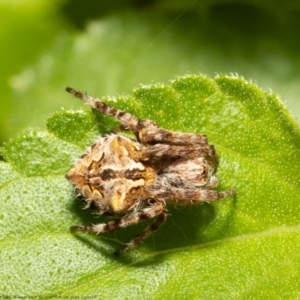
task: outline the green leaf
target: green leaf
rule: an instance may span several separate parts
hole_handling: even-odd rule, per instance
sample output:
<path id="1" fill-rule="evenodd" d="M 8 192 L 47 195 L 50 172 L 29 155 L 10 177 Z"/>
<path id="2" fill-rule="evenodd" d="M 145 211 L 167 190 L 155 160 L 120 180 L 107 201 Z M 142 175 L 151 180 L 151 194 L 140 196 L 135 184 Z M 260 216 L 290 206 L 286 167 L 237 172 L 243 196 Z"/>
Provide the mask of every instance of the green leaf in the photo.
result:
<path id="1" fill-rule="evenodd" d="M 260 299 L 299 298 L 300 261 L 299 190 L 300 131 L 298 126 L 275 94 L 263 91 L 253 84 L 235 76 L 218 75 L 214 79 L 200 75 L 189 75 L 176 78 L 170 85 L 154 84 L 137 88 L 131 96 L 106 97 L 102 99 L 121 109 L 127 110 L 142 118 L 152 119 L 165 128 L 179 131 L 205 133 L 215 146 L 221 158 L 218 174 L 221 183 L 218 189 L 223 190 L 235 187 L 238 193 L 235 197 L 222 200 L 217 203 L 186 207 L 169 207 L 170 215 L 165 225 L 141 246 L 117 258 L 111 254 L 123 243 L 127 242 L 147 224 L 142 224 L 114 232 L 99 235 L 87 234 L 70 234 L 69 229 L 70 225 L 102 222 L 108 220 L 103 217 L 97 217 L 88 210 L 81 210 L 82 205 L 74 197 L 74 190 L 64 177 L 75 161 L 100 133 L 104 133 L 116 125 L 114 121 L 95 112 L 63 111 L 53 114 L 47 121 L 48 132 L 38 131 L 28 131 L 6 145 L 1 152 L 7 163 L 1 163 L 0 192 L 1 205 L 0 290 L 3 295 L 20 295 L 48 297 L 89 296 L 101 299 Z"/>

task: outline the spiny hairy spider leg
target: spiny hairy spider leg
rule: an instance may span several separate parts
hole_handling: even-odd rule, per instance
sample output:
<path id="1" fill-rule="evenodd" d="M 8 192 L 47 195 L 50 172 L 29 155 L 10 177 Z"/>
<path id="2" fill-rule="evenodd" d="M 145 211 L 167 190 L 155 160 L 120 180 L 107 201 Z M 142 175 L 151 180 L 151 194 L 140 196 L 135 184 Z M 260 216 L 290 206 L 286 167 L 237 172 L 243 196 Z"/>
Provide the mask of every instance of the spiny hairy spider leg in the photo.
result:
<path id="1" fill-rule="evenodd" d="M 114 254 L 118 255 L 132 248 L 141 243 L 150 235 L 160 227 L 165 221 L 167 217 L 167 211 L 164 202 L 160 201 L 156 201 L 138 212 L 130 216 L 115 220 L 104 223 L 88 226 L 75 225 L 70 227 L 70 231 L 94 232 L 98 234 L 104 232 L 112 231 L 120 228 L 124 228 L 128 226 L 133 225 L 146 220 L 150 219 L 155 218 L 152 224 L 136 237 L 125 246 L 119 250 Z"/>
<path id="2" fill-rule="evenodd" d="M 140 130 L 139 137 L 141 141 L 146 144 L 150 144 L 159 143 L 175 145 L 207 145 L 208 141 L 206 135 L 190 133 L 173 132 L 162 128 L 146 126 Z"/>
<path id="3" fill-rule="evenodd" d="M 128 130 L 132 130 L 135 134 L 136 132 L 137 134 L 140 121 L 140 120 L 131 114 L 117 109 L 101 101 L 100 99 L 94 98 L 90 96 L 75 90 L 72 88 L 68 87 L 67 86 L 66 91 L 70 93 L 76 97 L 84 101 L 94 108 L 95 108 L 103 114 L 112 116 L 118 119 L 122 124 L 124 129 Z"/>
<path id="4" fill-rule="evenodd" d="M 143 153 L 142 157 L 148 158 L 160 158 L 164 156 L 173 157 L 182 157 L 186 159 L 190 159 L 199 157 L 204 156 L 209 156 L 213 157 L 217 155 L 216 154 L 214 147 L 212 145 L 194 146 L 188 146 L 190 147 L 173 145 L 163 144 L 156 144 L 156 145 L 145 147 L 142 149 Z"/>
<path id="5" fill-rule="evenodd" d="M 180 202 L 184 203 L 189 202 L 192 204 L 196 204 L 202 202 L 212 202 L 221 199 L 229 197 L 235 194 L 235 189 L 220 192 L 212 190 L 202 189 L 188 189 L 172 187 L 164 187 L 158 186 L 153 186 L 145 187 L 145 191 L 149 194 L 149 196 L 157 199 L 164 200 L 168 203 L 176 203 L 180 204 Z"/>
<path id="6" fill-rule="evenodd" d="M 122 111 L 115 108 L 103 102 L 98 98 L 94 98 L 90 96 L 75 90 L 67 86 L 66 91 L 72 94 L 76 97 L 84 101 L 104 114 L 112 116 L 118 119 L 122 123 L 122 127 L 127 130 L 131 130 L 135 133 L 139 140 L 143 143 L 162 143 L 176 145 L 204 145 L 208 143 L 207 138 L 205 135 L 189 133 L 183 133 L 170 131 L 162 128 L 159 128 L 156 123 L 150 120 L 142 120 L 127 112 Z"/>
<path id="7" fill-rule="evenodd" d="M 165 222 L 168 214 L 164 204 L 161 202 L 156 202 L 156 213 L 157 213 L 156 217 L 152 223 L 144 230 L 128 243 L 123 247 L 118 250 L 114 253 L 117 257 L 118 256 L 131 249 L 140 244 L 146 239 L 154 232 L 158 230 Z"/>

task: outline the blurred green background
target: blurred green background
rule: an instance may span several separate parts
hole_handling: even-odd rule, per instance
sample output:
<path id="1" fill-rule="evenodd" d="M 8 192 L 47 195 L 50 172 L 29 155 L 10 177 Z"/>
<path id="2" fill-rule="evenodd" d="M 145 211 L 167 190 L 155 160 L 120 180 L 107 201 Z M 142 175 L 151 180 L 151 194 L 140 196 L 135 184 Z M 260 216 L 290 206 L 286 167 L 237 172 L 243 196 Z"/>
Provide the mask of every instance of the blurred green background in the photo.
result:
<path id="1" fill-rule="evenodd" d="M 0 144 L 19 134 L 26 128 L 45 128 L 44 120 L 53 112 L 64 108 L 78 107 L 82 105 L 63 91 L 68 85 L 98 96 L 130 93 L 134 87 L 153 82 L 167 82 L 179 75 L 190 73 L 202 73 L 213 76 L 217 73 L 236 73 L 255 82 L 260 87 L 273 90 L 278 93 L 296 118 L 300 112 L 299 100 L 300 96 L 300 57 L 299 53 L 300 39 L 300 1 L 232 1 L 214 0 L 210 1 L 156 0 L 115 0 L 111 1 L 73 0 L 0 0 L 0 33 L 1 49 L 0 87 L 1 95 L 0 126 Z"/>

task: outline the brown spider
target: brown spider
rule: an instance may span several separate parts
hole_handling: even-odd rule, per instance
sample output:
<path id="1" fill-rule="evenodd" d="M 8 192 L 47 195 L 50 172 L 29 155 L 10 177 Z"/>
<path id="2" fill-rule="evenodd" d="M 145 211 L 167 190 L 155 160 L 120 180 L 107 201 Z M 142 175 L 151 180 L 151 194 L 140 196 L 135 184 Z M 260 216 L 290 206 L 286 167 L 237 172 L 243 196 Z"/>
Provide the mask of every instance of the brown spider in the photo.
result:
<path id="1" fill-rule="evenodd" d="M 98 233 L 110 231 L 138 223 L 145 220 L 154 218 L 154 222 L 122 248 L 115 252 L 117 256 L 141 243 L 164 223 L 167 217 L 166 203 L 185 205 L 196 204 L 202 202 L 210 202 L 231 196 L 235 193 L 234 189 L 221 192 L 211 190 L 218 185 L 218 180 L 214 175 L 218 165 L 218 156 L 213 146 L 209 144 L 205 135 L 197 134 L 174 132 L 159 128 L 157 124 L 150 120 L 141 120 L 129 113 L 118 110 L 100 101 L 71 88 L 66 88 L 68 92 L 81 99 L 104 114 L 112 116 L 120 121 L 124 130 L 130 130 L 135 134 L 137 141 L 118 134 L 110 134 L 102 137 L 84 153 L 73 168 L 66 174 L 66 178 L 74 185 L 77 193 L 82 196 L 87 205 L 100 214 L 119 217 L 106 223 L 88 226 L 71 226 L 72 231 L 85 231 Z"/>

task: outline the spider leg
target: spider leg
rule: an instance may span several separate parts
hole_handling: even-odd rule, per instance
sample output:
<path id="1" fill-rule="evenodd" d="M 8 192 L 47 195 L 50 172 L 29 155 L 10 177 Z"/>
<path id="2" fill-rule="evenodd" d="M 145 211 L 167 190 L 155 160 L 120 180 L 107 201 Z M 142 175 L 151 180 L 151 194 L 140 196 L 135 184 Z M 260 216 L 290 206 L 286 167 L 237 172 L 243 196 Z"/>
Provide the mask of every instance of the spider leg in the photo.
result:
<path id="1" fill-rule="evenodd" d="M 169 203 L 180 204 L 184 205 L 189 204 L 196 204 L 202 202 L 211 202 L 216 201 L 220 199 L 229 197 L 235 194 L 235 189 L 220 192 L 212 190 L 202 189 L 188 189 L 172 187 L 163 187 L 154 185 L 148 187 L 144 189 L 151 197 L 166 201 Z"/>
<path id="2" fill-rule="evenodd" d="M 126 130 L 131 129 L 135 134 L 136 132 L 137 134 L 140 121 L 140 120 L 131 114 L 117 109 L 103 102 L 99 99 L 98 98 L 94 98 L 90 96 L 75 90 L 72 88 L 68 87 L 67 86 L 66 91 L 70 93 L 76 97 L 81 99 L 87 103 L 94 108 L 95 108 L 103 114 L 112 116 L 119 120 L 122 124 L 122 128 Z"/>
<path id="3" fill-rule="evenodd" d="M 157 201 L 147 206 L 142 210 L 130 216 L 115 220 L 104 223 L 88 226 L 71 226 L 71 231 L 94 232 L 98 234 L 104 232 L 112 231 L 120 228 L 124 228 L 128 226 L 133 225 L 145 220 L 150 219 L 157 217 L 151 225 L 135 238 L 124 247 L 117 251 L 116 255 L 120 254 L 130 249 L 143 242 L 149 235 L 160 227 L 164 222 L 167 215 L 167 211 L 164 202 Z"/>
<path id="4" fill-rule="evenodd" d="M 139 136 L 140 141 L 145 144 L 150 144 L 161 143 L 173 145 L 207 145 L 208 141 L 205 135 L 189 133 L 185 133 L 169 131 L 162 128 L 151 126 L 144 126 L 140 129 Z M 143 124 L 143 121 L 140 123 Z"/>
<path id="5" fill-rule="evenodd" d="M 173 158 L 171 157 L 177 158 L 181 157 L 185 159 L 189 159 L 196 158 L 202 156 L 206 156 L 212 159 L 217 161 L 217 153 L 212 145 L 205 145 L 199 146 L 201 145 L 189 146 L 183 146 L 163 144 L 158 144 L 142 148 L 143 153 L 142 157 L 145 157 L 145 160 L 148 160 L 150 158 L 156 158 L 161 159 L 161 157 L 168 157 Z"/>
<path id="6" fill-rule="evenodd" d="M 154 221 L 144 230 L 128 243 L 123 247 L 118 250 L 114 253 L 116 256 L 120 255 L 126 251 L 130 250 L 131 249 L 140 244 L 146 239 L 154 232 L 158 230 L 164 223 L 166 221 L 167 215 L 167 211 L 163 202 L 156 202 L 149 208 L 151 209 L 155 209 L 155 213 L 156 217 Z M 155 208 L 152 206 L 156 206 Z"/>
<path id="7" fill-rule="evenodd" d="M 133 131 L 136 136 L 137 136 L 138 140 L 145 144 L 151 144 L 160 143 L 176 145 L 207 145 L 207 138 L 205 135 L 188 133 L 172 132 L 158 127 L 156 123 L 150 120 L 142 120 L 127 112 L 122 111 L 115 108 L 103 102 L 99 99 L 95 98 L 75 90 L 67 86 L 66 91 L 70 93 L 76 97 L 81 99 L 97 110 L 106 115 L 112 116 L 119 120 L 122 124 L 122 128 Z"/>

